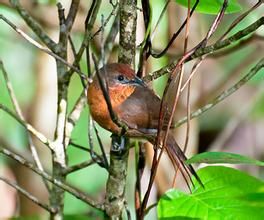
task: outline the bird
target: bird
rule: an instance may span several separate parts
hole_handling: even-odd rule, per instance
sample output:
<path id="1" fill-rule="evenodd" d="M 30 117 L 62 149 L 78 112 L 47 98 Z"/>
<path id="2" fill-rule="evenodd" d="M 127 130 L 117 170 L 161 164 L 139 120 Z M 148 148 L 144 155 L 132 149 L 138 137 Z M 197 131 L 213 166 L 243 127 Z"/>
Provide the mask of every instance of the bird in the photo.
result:
<path id="1" fill-rule="evenodd" d="M 110 101 L 112 110 L 119 120 L 126 125 L 128 129 L 125 131 L 124 135 L 130 138 L 136 138 L 145 139 L 153 144 L 155 144 L 157 134 L 159 126 L 161 100 L 147 84 L 142 79 L 138 77 L 128 64 L 114 63 L 104 65 L 101 69 L 99 69 L 97 74 L 95 74 L 87 90 L 87 101 L 89 105 L 90 113 L 92 117 L 100 126 L 114 134 L 120 135 L 122 131 L 121 127 L 114 122 L 110 114 L 109 109 L 102 90 L 102 85 L 100 84 L 103 81 Z M 187 158 L 175 140 L 171 132 L 169 132 L 167 138 L 166 144 L 164 146 L 167 153 L 174 167 L 178 167 L 187 182 L 187 177 L 192 183 L 191 176 L 192 175 L 197 179 L 199 183 L 201 182 L 193 167 L 185 162 Z M 100 78 L 104 80 L 100 82 Z"/>

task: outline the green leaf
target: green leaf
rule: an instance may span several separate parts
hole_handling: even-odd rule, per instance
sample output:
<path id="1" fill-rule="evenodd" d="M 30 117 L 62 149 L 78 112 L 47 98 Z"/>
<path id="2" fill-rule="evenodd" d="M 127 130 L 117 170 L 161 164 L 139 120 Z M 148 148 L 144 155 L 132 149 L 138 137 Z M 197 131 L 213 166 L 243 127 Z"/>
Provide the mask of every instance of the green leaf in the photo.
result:
<path id="1" fill-rule="evenodd" d="M 210 164 L 219 163 L 240 164 L 251 164 L 260 166 L 264 166 L 264 162 L 253 159 L 242 155 L 238 154 L 223 152 L 206 152 L 198 154 L 197 154 L 192 157 L 185 162 L 189 164 L 198 163 L 206 163 Z"/>
<path id="2" fill-rule="evenodd" d="M 199 4 L 198 5 L 195 10 L 197 12 L 208 14 L 218 14 L 222 7 L 224 0 L 200 0 Z M 236 0 L 229 0 L 228 2 L 228 6 L 225 12 L 226 14 L 231 13 L 235 13 L 241 11 L 242 8 L 240 4 L 236 2 L 238 1 Z M 188 8 L 188 0 L 176 0 L 176 3 Z M 191 0 L 191 8 L 193 7 L 196 1 L 197 0 Z"/>
<path id="3" fill-rule="evenodd" d="M 264 194 L 264 183 L 260 180 L 247 174 L 235 169 L 221 166 L 209 166 L 199 170 L 197 172 L 205 187 L 200 186 L 198 182 L 194 179 L 194 186 L 192 190 L 192 194 L 187 194 L 174 189 L 169 191 L 162 196 L 158 204 L 158 217 L 163 220 L 168 219 L 178 219 L 178 216 L 182 218 L 211 219 L 215 220 L 230 219 L 236 219 L 243 220 L 250 219 L 259 220 L 264 219 L 264 202 L 263 198 Z"/>

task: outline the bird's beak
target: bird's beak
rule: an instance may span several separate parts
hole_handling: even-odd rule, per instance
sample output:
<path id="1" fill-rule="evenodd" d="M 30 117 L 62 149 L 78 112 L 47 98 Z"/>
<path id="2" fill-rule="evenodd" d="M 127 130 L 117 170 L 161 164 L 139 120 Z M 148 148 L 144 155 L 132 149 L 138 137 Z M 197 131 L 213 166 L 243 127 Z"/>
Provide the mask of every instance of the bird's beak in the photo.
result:
<path id="1" fill-rule="evenodd" d="M 135 85 L 138 86 L 142 86 L 146 87 L 146 85 L 142 79 L 136 76 L 135 77 L 135 78 L 131 80 L 130 79 L 130 83 Z"/>

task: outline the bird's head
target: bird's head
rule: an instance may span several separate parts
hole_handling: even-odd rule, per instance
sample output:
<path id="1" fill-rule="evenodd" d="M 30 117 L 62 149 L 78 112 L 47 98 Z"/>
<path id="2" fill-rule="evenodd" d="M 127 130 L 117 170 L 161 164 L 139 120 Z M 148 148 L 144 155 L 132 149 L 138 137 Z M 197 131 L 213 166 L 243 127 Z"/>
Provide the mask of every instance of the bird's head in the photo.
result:
<path id="1" fill-rule="evenodd" d="M 104 81 L 106 81 L 107 85 L 110 90 L 117 88 L 135 87 L 138 86 L 146 86 L 142 79 L 136 76 L 135 72 L 131 69 L 129 65 L 125 64 L 114 63 L 106 65 L 99 70 L 99 73 L 103 80 Z M 95 77 L 95 83 L 99 84 L 98 83 L 98 79 L 99 78 Z"/>
<path id="2" fill-rule="evenodd" d="M 102 87 L 99 83 L 102 82 L 106 88 L 113 108 L 122 104 L 126 99 L 132 95 L 136 88 L 141 87 L 146 87 L 145 83 L 140 78 L 136 76 L 135 72 L 131 69 L 129 65 L 124 64 L 112 63 L 105 66 L 98 70 L 93 79 L 93 82 L 89 85 L 87 93 L 88 101 L 94 118 L 104 118 L 108 113 L 108 108 L 105 101 L 105 98 L 102 91 Z M 98 78 L 99 75 L 102 81 L 100 81 Z"/>

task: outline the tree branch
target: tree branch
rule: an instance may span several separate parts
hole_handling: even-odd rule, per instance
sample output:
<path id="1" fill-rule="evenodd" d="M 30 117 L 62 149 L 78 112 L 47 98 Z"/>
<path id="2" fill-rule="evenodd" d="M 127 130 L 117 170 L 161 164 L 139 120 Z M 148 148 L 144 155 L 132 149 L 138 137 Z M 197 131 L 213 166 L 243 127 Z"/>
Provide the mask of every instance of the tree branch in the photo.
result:
<path id="1" fill-rule="evenodd" d="M 110 159 L 109 174 L 106 187 L 106 191 L 105 208 L 107 215 L 114 219 L 122 218 L 122 213 L 126 208 L 125 201 L 125 194 L 127 171 L 127 167 L 129 148 L 126 146 L 121 146 L 118 152 L 114 150 L 116 145 L 119 146 L 123 144 L 126 145 L 126 139 L 123 137 L 117 137 L 112 136 L 112 147 L 110 153 Z M 120 24 L 119 28 L 120 30 L 119 51 L 118 62 L 128 64 L 133 68 L 135 63 L 136 34 L 136 30 L 137 8 L 136 0 L 121 0 L 120 3 L 119 16 L 120 14 Z M 124 143 L 119 142 L 124 141 Z"/>
<path id="2" fill-rule="evenodd" d="M 78 9 L 80 2 L 80 0 L 72 0 L 70 8 L 70 10 L 67 17 L 65 22 L 67 29 L 68 32 L 70 32 L 72 28 L 73 24 L 77 14 Z"/>
<path id="3" fill-rule="evenodd" d="M 97 161 L 93 159 L 90 160 L 86 161 L 85 161 L 81 163 L 74 165 L 71 166 L 64 169 L 64 174 L 66 175 L 77 171 L 87 167 L 96 163 Z M 98 159 L 98 163 L 100 162 Z"/>

